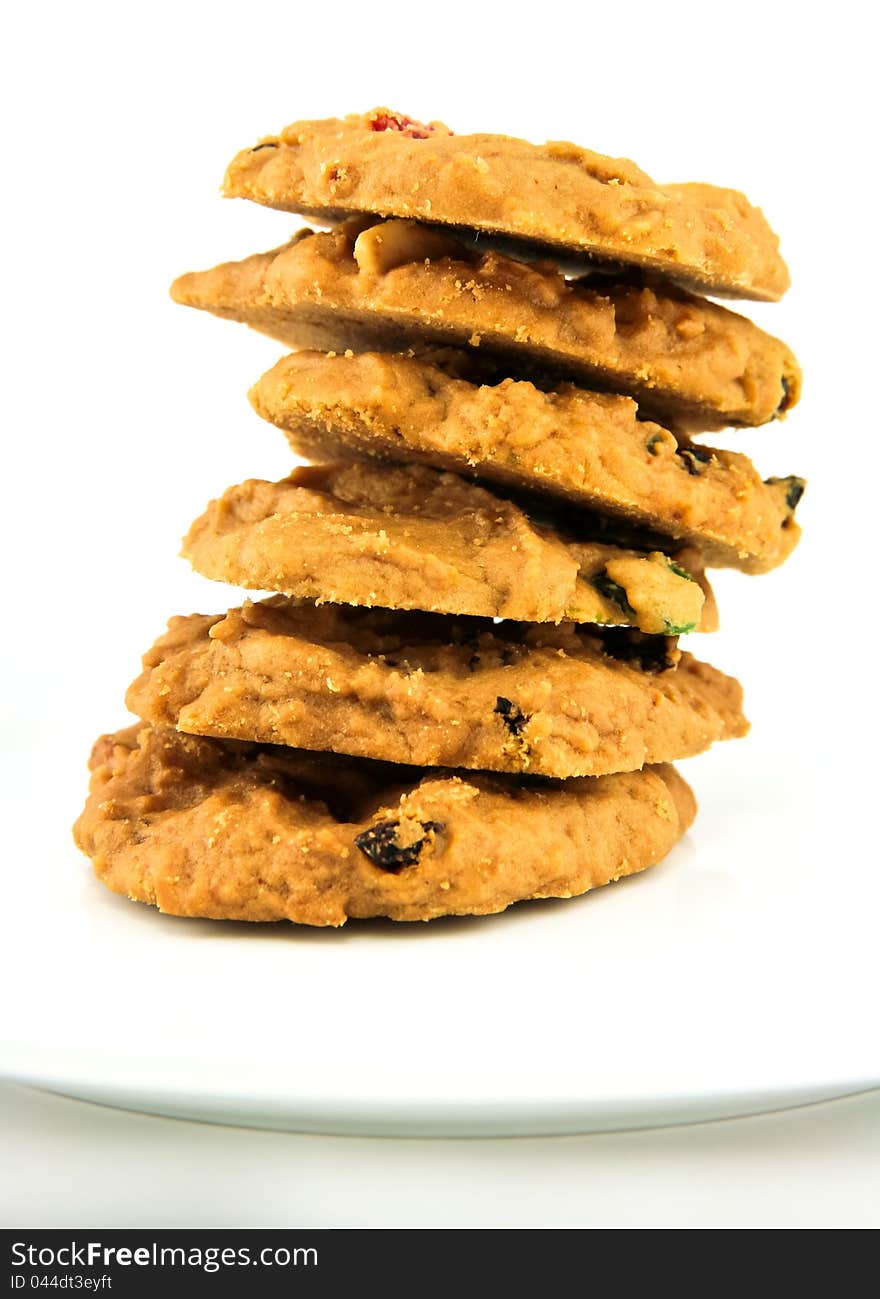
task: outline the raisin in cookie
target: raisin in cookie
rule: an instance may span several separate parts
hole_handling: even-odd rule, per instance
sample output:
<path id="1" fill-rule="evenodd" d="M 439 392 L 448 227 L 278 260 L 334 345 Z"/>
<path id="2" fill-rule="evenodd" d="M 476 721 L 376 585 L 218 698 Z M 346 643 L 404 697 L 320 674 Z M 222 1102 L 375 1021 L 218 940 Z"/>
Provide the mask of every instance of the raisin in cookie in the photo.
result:
<path id="1" fill-rule="evenodd" d="M 134 727 L 99 739 L 92 753 L 90 795 L 74 830 L 77 845 L 91 858 L 96 874 L 111 890 L 174 915 L 253 921 L 287 920 L 317 926 L 340 926 L 350 918 L 385 917 L 402 921 L 428 920 L 444 915 L 491 914 L 523 899 L 574 896 L 660 862 L 693 821 L 697 805 L 688 786 L 669 765 L 597 778 L 552 782 L 436 772 L 304 755 L 292 750 L 230 743 L 181 735 L 167 728 Z"/>
<path id="2" fill-rule="evenodd" d="M 326 602 L 506 618 L 527 621 L 633 625 L 646 633 L 674 635 L 716 627 L 717 617 L 697 552 L 650 553 L 566 537 L 529 517 L 519 506 L 457 476 L 418 465 L 405 466 L 347 462 L 299 468 L 278 484 L 254 479 L 230 488 L 193 523 L 182 551 L 200 574 L 226 583 Z"/>
<path id="3" fill-rule="evenodd" d="M 258 413 L 284 430 L 293 449 L 309 459 L 358 458 L 417 462 L 482 478 L 511 489 L 549 492 L 575 504 L 611 514 L 698 548 L 710 566 L 733 566 L 753 573 L 769 571 L 791 554 L 800 533 L 792 518 L 804 482 L 794 477 L 763 482 L 747 456 L 679 440 L 668 429 L 640 419 L 633 399 L 563 385 L 552 392 L 509 379 L 493 385 L 472 383 L 456 372 L 462 368 L 459 356 L 445 357 L 443 366 L 406 354 L 363 353 L 342 355 L 303 351 L 283 358 L 251 389 L 250 398 Z"/>
<path id="4" fill-rule="evenodd" d="M 631 161 L 603 156 L 566 141 L 538 145 L 498 134 L 456 135 L 440 123 L 425 124 L 383 108 L 341 119 L 298 121 L 237 155 L 226 172 L 224 193 L 333 223 L 354 212 L 415 219 L 509 237 L 553 254 L 576 255 L 644 267 L 716 294 L 776 301 L 789 286 L 789 274 L 778 250 L 778 239 L 763 216 L 740 192 L 699 183 L 659 185 Z"/>
<path id="5" fill-rule="evenodd" d="M 302 232 L 283 248 L 180 277 L 170 289 L 176 301 L 248 324 L 292 346 L 329 350 L 403 351 L 421 345 L 474 348 L 490 370 L 515 377 L 553 376 L 634 396 L 645 413 L 698 432 L 734 425 L 760 425 L 785 413 L 799 399 L 800 371 L 790 349 L 740 315 L 670 286 L 596 275 L 572 281 L 547 264 L 527 265 L 493 251 L 483 252 L 402 221 L 364 227 L 364 222 L 350 222 L 329 234 Z"/>
<path id="6" fill-rule="evenodd" d="M 714 741 L 746 733 L 740 683 L 666 644 L 658 655 L 642 640 L 588 633 L 569 624 L 558 627 L 508 623 L 298 603 L 278 597 L 215 617 L 196 615 L 171 619 L 168 631 L 144 657 L 144 671 L 127 692 L 127 706 L 146 720 L 195 734 L 263 742 L 420 765 L 535 773 L 556 777 L 604 774 L 687 757 L 704 750 Z"/>

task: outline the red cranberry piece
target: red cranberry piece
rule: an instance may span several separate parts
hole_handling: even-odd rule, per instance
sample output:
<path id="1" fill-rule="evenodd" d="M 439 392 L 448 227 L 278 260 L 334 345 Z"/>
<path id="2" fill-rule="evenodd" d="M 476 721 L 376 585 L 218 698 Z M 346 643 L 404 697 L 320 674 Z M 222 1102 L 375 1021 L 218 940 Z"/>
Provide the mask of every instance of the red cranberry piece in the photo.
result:
<path id="1" fill-rule="evenodd" d="M 415 139 L 427 139 L 432 132 L 433 128 L 407 116 L 383 111 L 372 118 L 370 124 L 372 130 L 378 132 L 389 130 L 396 131 Z"/>

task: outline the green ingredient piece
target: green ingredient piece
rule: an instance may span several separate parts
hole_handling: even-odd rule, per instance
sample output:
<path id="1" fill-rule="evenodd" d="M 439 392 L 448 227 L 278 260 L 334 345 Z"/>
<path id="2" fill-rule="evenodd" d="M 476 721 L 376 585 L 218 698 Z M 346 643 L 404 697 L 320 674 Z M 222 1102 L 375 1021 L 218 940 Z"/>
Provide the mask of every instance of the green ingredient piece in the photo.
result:
<path id="1" fill-rule="evenodd" d="M 592 584 L 597 591 L 607 599 L 618 606 L 625 615 L 632 618 L 636 618 L 636 612 L 629 602 L 625 589 L 615 582 L 604 571 L 591 578 Z"/>
<path id="2" fill-rule="evenodd" d="M 694 582 L 696 580 L 688 572 L 671 560 L 668 560 L 667 563 L 670 570 L 676 575 L 688 581 Z"/>

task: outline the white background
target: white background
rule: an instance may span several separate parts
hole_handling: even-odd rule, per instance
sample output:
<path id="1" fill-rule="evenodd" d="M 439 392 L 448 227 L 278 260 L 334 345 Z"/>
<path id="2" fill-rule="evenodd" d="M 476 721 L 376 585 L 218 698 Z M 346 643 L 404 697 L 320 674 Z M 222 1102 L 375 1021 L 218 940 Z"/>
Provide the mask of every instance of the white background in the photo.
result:
<path id="1" fill-rule="evenodd" d="M 181 535 L 209 497 L 246 476 L 280 476 L 290 465 L 283 438 L 250 411 L 245 391 L 281 350 L 249 331 L 171 305 L 166 286 L 177 273 L 278 244 L 297 219 L 217 197 L 224 166 L 233 152 L 297 117 L 333 115 L 385 104 L 423 119 L 442 118 L 456 131 L 495 130 L 537 139 L 570 138 L 605 153 L 629 155 L 659 180 L 700 179 L 744 189 L 780 231 L 795 285 L 781 304 L 741 307 L 794 346 L 807 374 L 803 402 L 785 423 L 729 437 L 726 444 L 749 452 L 764 474 L 800 473 L 810 480 L 801 510 L 805 540 L 783 570 L 757 580 L 721 573 L 716 582 L 724 627 L 705 654 L 743 678 L 755 733 L 722 768 L 725 774 L 757 762 L 768 801 L 822 820 L 816 857 L 803 865 L 806 888 L 827 890 L 834 922 L 814 953 L 833 972 L 848 946 L 841 896 L 851 897 L 855 924 L 873 864 L 877 625 L 870 549 L 876 506 L 876 223 L 875 70 L 860 5 L 571 5 L 275 5 L 257 1 L 244 5 L 27 5 L 7 19 L 3 44 L 4 428 L 6 447 L 2 520 L 7 597 L 2 643 L 2 734 L 19 778 L 9 822 L 36 852 L 6 858 L 19 909 L 9 916 L 43 983 L 64 976 L 41 946 L 41 910 L 50 905 L 51 865 L 61 848 L 44 826 L 70 823 L 82 797 L 81 778 L 69 776 L 98 732 L 124 723 L 122 693 L 170 613 L 219 609 L 236 598 L 192 575 L 176 556 Z M 741 856 L 763 870 L 784 855 L 791 835 L 781 813 L 751 822 Z M 26 1019 L 29 992 L 11 970 L 14 1017 Z M 816 969 L 786 971 L 796 1013 L 799 982 L 815 986 Z M 52 1177 L 52 1148 L 41 1147 L 39 1173 Z M 773 915 L 785 946 L 785 913 Z M 800 861 L 787 866 L 796 890 Z"/>

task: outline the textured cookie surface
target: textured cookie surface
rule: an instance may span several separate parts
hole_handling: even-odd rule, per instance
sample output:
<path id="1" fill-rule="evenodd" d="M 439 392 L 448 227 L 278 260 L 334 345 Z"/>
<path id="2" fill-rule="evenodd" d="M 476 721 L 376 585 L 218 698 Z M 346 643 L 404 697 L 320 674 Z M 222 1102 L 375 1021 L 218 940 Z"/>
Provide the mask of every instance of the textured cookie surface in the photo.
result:
<path id="1" fill-rule="evenodd" d="M 321 761 L 316 755 L 184 736 L 165 728 L 133 727 L 98 740 L 92 755 L 90 796 L 73 832 L 79 846 L 92 860 L 97 875 L 110 889 L 174 915 L 255 921 L 289 920 L 317 926 L 338 926 L 355 917 L 386 916 L 396 920 L 426 920 L 449 914 L 490 914 L 527 898 L 570 897 L 658 863 L 692 822 L 696 808 L 691 790 L 670 766 L 592 779 L 528 783 L 517 777 L 463 776 L 339 760 Z"/>
<path id="2" fill-rule="evenodd" d="M 363 227 L 363 222 L 350 222 L 328 234 L 302 232 L 283 248 L 180 277 L 170 289 L 176 301 L 244 322 L 293 346 L 323 350 L 404 351 L 421 343 L 474 349 L 492 369 L 518 377 L 550 373 L 589 387 L 599 386 L 636 397 L 644 412 L 695 430 L 764 423 L 789 410 L 800 394 L 800 371 L 789 349 L 739 314 L 674 288 L 597 275 L 573 281 L 545 264 L 527 265 L 493 251 L 481 253 L 449 237 L 423 231 L 403 221 Z"/>
<path id="3" fill-rule="evenodd" d="M 778 250 L 778 241 L 762 214 L 740 192 L 702 184 L 658 185 L 630 160 L 609 158 L 564 141 L 537 145 L 497 134 L 455 135 L 439 123 L 423 124 L 384 108 L 366 114 L 315 121 L 299 121 L 237 155 L 226 172 L 225 193 L 333 222 L 351 213 L 369 213 L 463 226 L 534 242 L 549 249 L 642 266 L 679 278 L 711 293 L 775 300 L 788 288 L 789 276 Z"/>
<path id="4" fill-rule="evenodd" d="M 277 484 L 254 479 L 231 488 L 196 520 L 184 542 L 184 555 L 206 577 L 240 586 L 327 602 L 536 621 L 634 625 L 646 633 L 670 635 L 715 628 L 717 613 L 695 551 L 644 553 L 598 542 L 564 539 L 551 528 L 533 521 L 518 506 L 452 474 L 425 467 L 344 463 L 301 468 Z"/>
<path id="5" fill-rule="evenodd" d="M 794 477 L 763 482 L 746 456 L 680 441 L 668 430 L 639 418 L 633 399 L 565 386 L 549 392 L 509 379 L 494 385 L 472 383 L 454 373 L 458 357 L 443 367 L 406 354 L 331 354 L 303 351 L 281 359 L 250 391 L 255 410 L 285 431 L 293 450 L 313 460 L 358 457 L 420 462 L 521 490 L 544 490 L 594 510 L 609 512 L 699 548 L 708 563 L 762 573 L 783 561 L 795 546 L 800 531 L 792 518 L 803 483 Z"/>
<path id="6" fill-rule="evenodd" d="M 144 719 L 195 734 L 255 741 L 421 765 L 536 773 L 556 777 L 604 774 L 687 757 L 706 749 L 713 741 L 746 733 L 739 683 L 659 639 L 613 631 L 606 639 L 568 624 L 558 628 L 361 609 L 293 603 L 280 597 L 218 616 L 177 617 L 144 659 L 144 671 L 126 695 L 129 708 Z"/>

